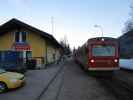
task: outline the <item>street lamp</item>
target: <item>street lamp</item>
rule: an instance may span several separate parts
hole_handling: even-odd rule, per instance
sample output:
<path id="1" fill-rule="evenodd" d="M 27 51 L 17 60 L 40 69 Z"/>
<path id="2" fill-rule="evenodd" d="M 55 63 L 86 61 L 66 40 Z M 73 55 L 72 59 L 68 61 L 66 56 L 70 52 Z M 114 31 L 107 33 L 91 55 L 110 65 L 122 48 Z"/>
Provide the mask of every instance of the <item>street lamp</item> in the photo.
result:
<path id="1" fill-rule="evenodd" d="M 103 28 L 99 25 L 94 25 L 95 28 L 99 28 L 101 30 L 102 36 L 103 38 Z"/>

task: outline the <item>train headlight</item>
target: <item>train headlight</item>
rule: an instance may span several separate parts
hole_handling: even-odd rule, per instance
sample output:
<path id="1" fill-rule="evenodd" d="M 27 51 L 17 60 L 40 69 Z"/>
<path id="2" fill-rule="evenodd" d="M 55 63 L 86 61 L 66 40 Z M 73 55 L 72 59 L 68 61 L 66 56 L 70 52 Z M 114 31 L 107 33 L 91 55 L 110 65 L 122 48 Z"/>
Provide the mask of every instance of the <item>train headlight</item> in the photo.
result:
<path id="1" fill-rule="evenodd" d="M 104 41 L 104 38 L 102 38 L 101 41 Z"/>
<path id="2" fill-rule="evenodd" d="M 96 62 L 92 59 L 89 61 L 92 63 Z"/>
<path id="3" fill-rule="evenodd" d="M 113 59 L 115 60 L 113 61 L 117 63 L 119 61 L 117 59 Z"/>

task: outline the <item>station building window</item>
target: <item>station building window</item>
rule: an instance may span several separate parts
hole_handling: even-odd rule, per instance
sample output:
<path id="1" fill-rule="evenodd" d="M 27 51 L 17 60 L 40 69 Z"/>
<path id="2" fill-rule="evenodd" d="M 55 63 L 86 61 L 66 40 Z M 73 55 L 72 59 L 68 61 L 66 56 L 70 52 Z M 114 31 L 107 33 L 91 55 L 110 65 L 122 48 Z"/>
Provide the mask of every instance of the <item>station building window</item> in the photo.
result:
<path id="1" fill-rule="evenodd" d="M 23 31 L 25 32 L 15 32 L 15 42 L 21 42 L 19 43 L 26 42 L 26 36 L 27 32 Z"/>

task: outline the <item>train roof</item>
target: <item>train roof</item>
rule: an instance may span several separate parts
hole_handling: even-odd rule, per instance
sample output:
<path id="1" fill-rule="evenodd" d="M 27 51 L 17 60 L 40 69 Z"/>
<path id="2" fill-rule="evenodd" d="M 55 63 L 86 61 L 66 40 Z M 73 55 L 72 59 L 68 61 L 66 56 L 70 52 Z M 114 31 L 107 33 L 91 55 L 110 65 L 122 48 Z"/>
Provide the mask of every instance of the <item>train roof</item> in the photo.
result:
<path id="1" fill-rule="evenodd" d="M 82 47 L 86 46 L 84 47 L 89 46 L 87 45 L 92 43 L 105 41 L 108 42 L 112 42 L 116 44 L 119 44 L 119 42 L 117 38 L 107 37 L 94 37 L 96 38 L 91 38 L 87 40 L 88 41 L 84 43 L 81 47 Z"/>
<path id="2" fill-rule="evenodd" d="M 112 41 L 116 42 L 119 41 L 115 38 L 107 37 L 96 37 L 94 38 L 88 39 L 88 42 L 93 41 Z"/>

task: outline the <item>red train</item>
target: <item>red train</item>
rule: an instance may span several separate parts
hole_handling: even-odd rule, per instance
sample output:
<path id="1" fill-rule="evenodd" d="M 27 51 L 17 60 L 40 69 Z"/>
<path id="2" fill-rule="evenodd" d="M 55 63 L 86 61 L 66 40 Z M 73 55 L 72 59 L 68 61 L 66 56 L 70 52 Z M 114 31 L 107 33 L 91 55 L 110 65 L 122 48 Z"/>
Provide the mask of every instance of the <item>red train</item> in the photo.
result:
<path id="1" fill-rule="evenodd" d="M 113 38 L 105 37 L 96 37 L 98 38 L 93 38 L 88 40 L 82 47 L 78 48 L 78 50 L 75 50 L 74 55 L 75 60 L 79 62 L 83 67 L 85 70 L 94 71 L 111 71 L 118 70 L 119 68 L 119 42 L 118 44 L 117 39 Z"/>

